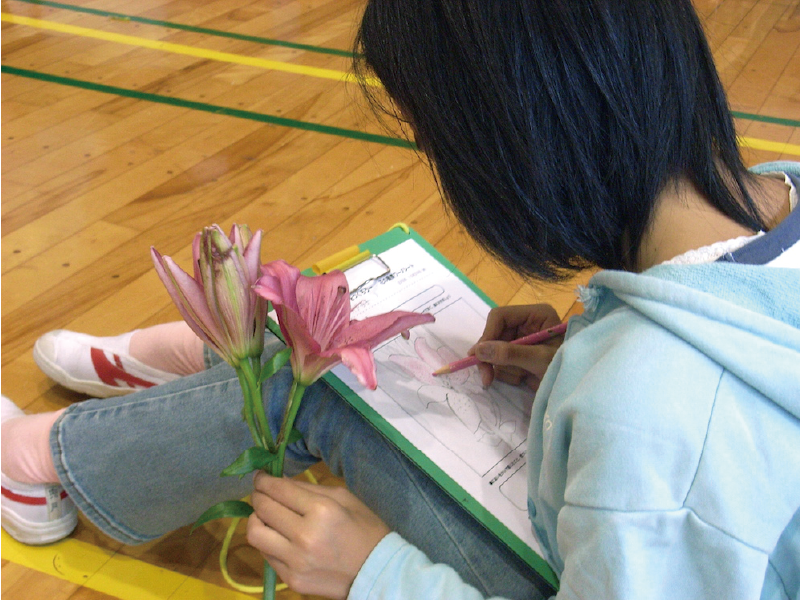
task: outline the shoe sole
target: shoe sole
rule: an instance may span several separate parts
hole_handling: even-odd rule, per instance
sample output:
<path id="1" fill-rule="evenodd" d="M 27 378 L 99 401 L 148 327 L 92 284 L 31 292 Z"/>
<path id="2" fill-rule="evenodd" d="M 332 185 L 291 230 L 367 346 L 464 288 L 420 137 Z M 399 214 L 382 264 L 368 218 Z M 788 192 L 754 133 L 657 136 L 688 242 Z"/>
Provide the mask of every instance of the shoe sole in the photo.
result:
<path id="1" fill-rule="evenodd" d="M 30 521 L 6 509 L 2 513 L 2 526 L 12 538 L 26 545 L 44 545 L 53 543 L 67 537 L 76 528 L 78 521 L 77 512 L 46 524 Z"/>
<path id="2" fill-rule="evenodd" d="M 51 361 L 42 353 L 37 344 L 35 344 L 33 350 L 33 358 L 39 368 L 50 378 L 65 388 L 97 398 L 105 398 L 126 395 L 136 391 L 135 389 L 117 388 L 100 382 L 76 379 L 72 377 L 58 365 Z"/>

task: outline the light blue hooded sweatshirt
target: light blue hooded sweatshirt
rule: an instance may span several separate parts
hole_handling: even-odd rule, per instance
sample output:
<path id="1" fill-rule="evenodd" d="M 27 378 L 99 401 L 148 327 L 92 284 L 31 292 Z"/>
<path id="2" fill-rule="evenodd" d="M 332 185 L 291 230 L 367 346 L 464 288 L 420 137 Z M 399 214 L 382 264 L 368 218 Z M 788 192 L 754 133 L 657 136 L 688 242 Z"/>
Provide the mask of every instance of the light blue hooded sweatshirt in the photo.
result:
<path id="1" fill-rule="evenodd" d="M 529 440 L 529 514 L 547 560 L 561 580 L 557 599 L 800 600 L 800 269 L 718 262 L 696 265 L 660 265 L 641 274 L 607 271 L 595 275 L 584 292 L 585 314 L 571 319 L 566 339 L 549 368 L 534 402 Z M 365 563 L 351 589 L 350 599 L 472 600 L 483 597 L 447 566 L 431 564 L 423 553 L 394 533 L 383 539 Z"/>

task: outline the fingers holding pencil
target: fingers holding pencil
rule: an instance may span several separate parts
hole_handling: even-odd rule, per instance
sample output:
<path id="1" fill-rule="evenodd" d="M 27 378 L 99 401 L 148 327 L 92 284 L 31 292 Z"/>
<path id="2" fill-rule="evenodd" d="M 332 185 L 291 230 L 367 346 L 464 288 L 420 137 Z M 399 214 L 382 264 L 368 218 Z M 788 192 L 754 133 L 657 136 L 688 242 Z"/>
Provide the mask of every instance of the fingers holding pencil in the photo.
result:
<path id="1" fill-rule="evenodd" d="M 563 341 L 563 328 L 558 315 L 551 306 L 544 304 L 536 305 L 511 306 L 492 309 L 489 314 L 483 335 L 469 353 L 481 361 L 478 365 L 483 385 L 488 386 L 495 379 L 516 385 L 525 382 L 531 389 L 536 390 L 553 357 Z M 544 341 L 529 343 L 518 343 L 520 339 L 538 332 L 543 332 Z M 548 335 L 545 331 L 558 326 L 558 331 L 553 331 L 554 335 Z"/>
<path id="2" fill-rule="evenodd" d="M 478 365 L 483 386 L 488 386 L 496 379 L 514 385 L 525 383 L 534 391 L 538 389 L 541 380 L 557 349 L 550 345 L 543 345 L 527 346 L 519 345 L 515 346 L 507 342 L 493 342 L 483 342 L 475 353 L 481 361 Z"/>
<path id="3" fill-rule="evenodd" d="M 533 389 L 537 389 L 540 381 L 562 340 L 568 324 L 558 322 L 558 316 L 549 305 L 533 305 L 509 307 L 491 310 L 482 339 L 469 351 L 467 357 L 446 365 L 433 373 L 434 376 L 448 374 L 473 366 L 479 367 L 484 385 L 488 386 L 495 377 L 515 385 L 525 380 Z M 529 330 L 534 332 L 518 337 L 512 337 Z"/>

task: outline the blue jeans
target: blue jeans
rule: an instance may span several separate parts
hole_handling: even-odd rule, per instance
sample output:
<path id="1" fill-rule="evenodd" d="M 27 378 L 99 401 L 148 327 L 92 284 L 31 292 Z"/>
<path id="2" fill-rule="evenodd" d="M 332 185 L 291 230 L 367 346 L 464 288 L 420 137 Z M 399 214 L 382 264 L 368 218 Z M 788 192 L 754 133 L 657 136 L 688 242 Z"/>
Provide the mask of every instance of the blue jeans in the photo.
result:
<path id="1" fill-rule="evenodd" d="M 241 413 L 241 392 L 235 371 L 208 351 L 206 371 L 120 398 L 85 401 L 71 405 L 54 425 L 50 435 L 51 450 L 60 480 L 78 507 L 103 532 L 127 545 L 147 542 L 195 521 L 207 508 L 221 501 L 245 497 L 252 491 L 252 478 L 220 477 L 220 472 L 253 443 Z M 488 595 L 501 595 L 507 598 L 542 598 L 550 594 L 541 578 L 498 541 L 379 433 L 322 380 L 307 389 L 295 425 L 304 437 L 287 450 L 285 471 L 290 477 L 321 460 L 394 530 L 426 553 L 433 562 L 449 564 L 469 583 Z M 268 380 L 263 391 L 271 425 L 277 434 L 292 378 L 290 369 L 286 368 Z M 265 355 L 271 355 L 283 346 L 268 331 Z"/>

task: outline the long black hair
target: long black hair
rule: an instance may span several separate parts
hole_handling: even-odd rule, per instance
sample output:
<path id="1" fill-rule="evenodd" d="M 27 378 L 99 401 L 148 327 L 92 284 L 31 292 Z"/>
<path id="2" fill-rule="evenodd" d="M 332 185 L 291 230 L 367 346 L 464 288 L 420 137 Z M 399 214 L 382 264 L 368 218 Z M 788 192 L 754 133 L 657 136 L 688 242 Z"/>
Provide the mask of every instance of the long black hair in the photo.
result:
<path id="1" fill-rule="evenodd" d="M 664 187 L 685 176 L 720 212 L 754 231 L 764 226 L 745 185 L 748 176 L 738 150 L 732 118 L 704 33 L 690 0 L 368 0 L 357 37 L 355 71 L 362 78 L 373 74 L 379 78 L 398 113 L 408 120 L 418 142 L 434 166 L 445 199 L 457 218 L 480 244 L 519 273 L 540 279 L 556 279 L 585 266 L 619 269 L 632 269 L 640 242 L 650 222 L 656 199 Z M 364 86 L 374 105 L 385 106 L 384 100 Z"/>

